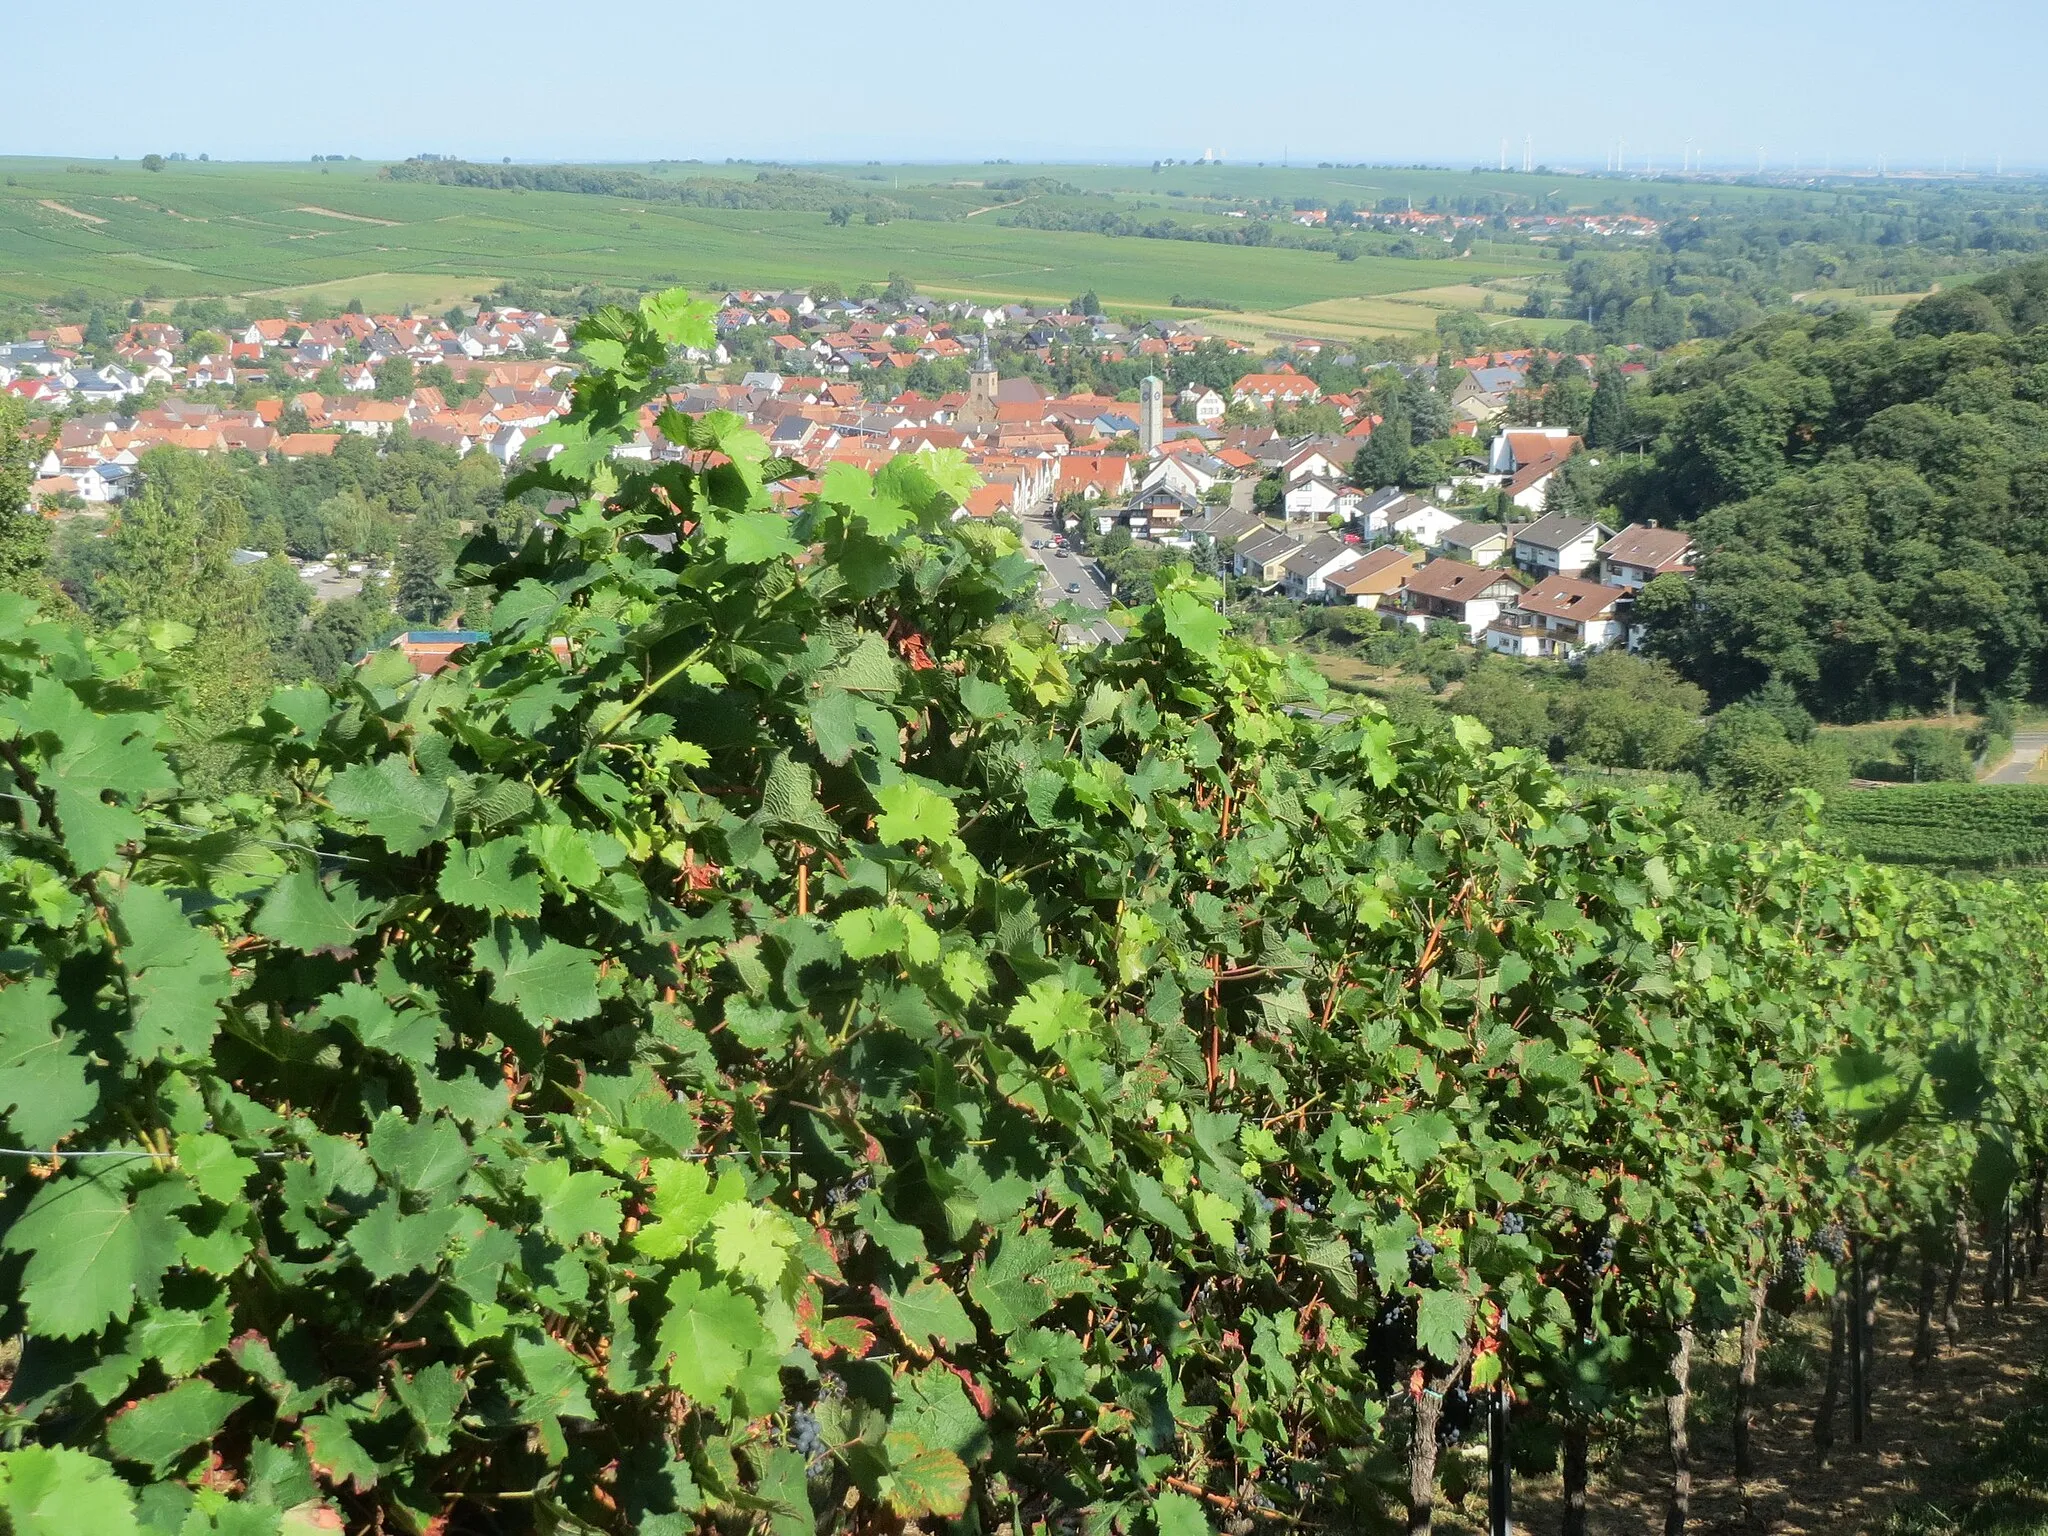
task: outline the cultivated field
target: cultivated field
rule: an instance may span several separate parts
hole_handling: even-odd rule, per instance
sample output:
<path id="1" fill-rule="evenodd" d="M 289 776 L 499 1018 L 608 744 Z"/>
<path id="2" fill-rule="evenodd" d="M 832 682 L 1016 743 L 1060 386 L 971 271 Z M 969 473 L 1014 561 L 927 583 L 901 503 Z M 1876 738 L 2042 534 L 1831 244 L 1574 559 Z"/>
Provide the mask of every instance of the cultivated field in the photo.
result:
<path id="1" fill-rule="evenodd" d="M 1435 308 L 1503 280 L 1510 290 L 1550 265 L 1541 252 L 1486 246 L 1459 260 L 1385 256 L 1386 236 L 1361 238 L 1362 256 L 1344 263 L 1330 253 L 1010 227 L 996 205 L 1015 200 L 972 183 L 1041 173 L 1087 191 L 1026 199 L 1196 224 L 1222 224 L 1232 197 L 1253 188 L 1268 199 L 1346 190 L 1334 174 L 1183 169 L 1204 196 L 1173 197 L 1169 184 L 1125 193 L 1113 185 L 1150 175 L 1141 168 L 1062 167 L 864 169 L 844 172 L 849 196 L 886 197 L 934 216 L 834 226 L 822 212 L 734 209 L 596 196 L 382 181 L 374 163 L 267 165 L 175 163 L 153 174 L 133 162 L 86 162 L 0 160 L 0 297 L 36 299 L 80 289 L 102 299 L 311 293 L 381 305 L 438 306 L 509 279 L 639 286 L 679 282 L 699 286 L 882 282 L 899 270 L 927 291 L 995 300 L 1062 300 L 1091 287 L 1112 308 L 1164 311 L 1176 297 L 1214 299 L 1285 327 L 1341 335 L 1429 329 Z M 1292 315 L 1300 307 L 1411 294 L 1423 289 L 1443 291 L 1394 310 Z M 760 168 L 689 166 L 661 173 L 752 178 Z M 1348 190 L 1363 205 L 1379 189 L 1361 184 Z"/>

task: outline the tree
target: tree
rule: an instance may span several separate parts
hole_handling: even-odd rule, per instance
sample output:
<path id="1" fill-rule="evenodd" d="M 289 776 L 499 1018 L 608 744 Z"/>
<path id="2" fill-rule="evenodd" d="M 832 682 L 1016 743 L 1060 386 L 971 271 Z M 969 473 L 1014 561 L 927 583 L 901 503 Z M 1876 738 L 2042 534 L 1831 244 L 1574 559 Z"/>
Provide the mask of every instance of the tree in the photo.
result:
<path id="1" fill-rule="evenodd" d="M 1552 733 L 1548 700 L 1533 671 L 1525 667 L 1490 662 L 1470 670 L 1450 704 L 1455 713 L 1471 715 L 1488 728 L 1497 746 L 1547 749 Z"/>
<path id="2" fill-rule="evenodd" d="M 440 623 L 453 603 L 444 582 L 449 564 L 449 538 L 446 519 L 438 513 L 424 513 L 415 517 L 400 547 L 396 569 L 395 607 L 401 616 L 413 622 L 430 625 Z"/>
<path id="3" fill-rule="evenodd" d="M 415 385 L 415 368 L 411 359 L 401 354 L 386 359 L 373 370 L 376 383 L 375 398 L 381 401 L 396 401 L 404 399 L 410 395 Z"/>
<path id="4" fill-rule="evenodd" d="M 38 461 L 48 449 L 48 439 L 42 434 L 32 434 L 26 404 L 16 396 L 0 395 L 0 590 L 29 595 L 45 588 L 44 569 L 50 545 L 49 524 L 30 501 Z"/>
<path id="5" fill-rule="evenodd" d="M 164 168 L 166 162 L 161 154 L 151 153 L 143 156 L 140 163 L 144 170 L 150 172 L 161 172 Z"/>
<path id="6" fill-rule="evenodd" d="M 1398 414 L 1389 414 L 1374 430 L 1353 460 L 1350 474 L 1355 484 L 1369 489 L 1402 484 L 1408 471 L 1411 454 L 1410 428 L 1406 418 Z"/>
<path id="7" fill-rule="evenodd" d="M 1602 363 L 1588 411 L 1585 435 L 1586 446 L 1597 449 L 1618 449 L 1626 440 L 1628 428 L 1627 380 L 1619 368 L 1610 363 Z"/>

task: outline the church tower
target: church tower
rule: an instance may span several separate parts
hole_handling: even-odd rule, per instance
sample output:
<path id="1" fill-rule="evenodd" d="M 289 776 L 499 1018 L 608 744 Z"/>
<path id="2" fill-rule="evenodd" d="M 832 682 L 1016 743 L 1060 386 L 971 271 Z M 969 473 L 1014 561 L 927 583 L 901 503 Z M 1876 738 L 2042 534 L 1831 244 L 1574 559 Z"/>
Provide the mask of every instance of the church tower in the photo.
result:
<path id="1" fill-rule="evenodd" d="M 995 403 L 998 384 L 997 370 L 990 355 L 986 335 L 982 337 L 979 354 L 970 372 L 968 396 L 970 402 L 983 402 L 992 407 Z"/>
<path id="2" fill-rule="evenodd" d="M 1139 441 L 1141 450 L 1148 454 L 1156 452 L 1164 442 L 1164 406 L 1162 381 L 1157 376 L 1146 376 L 1139 384 Z"/>

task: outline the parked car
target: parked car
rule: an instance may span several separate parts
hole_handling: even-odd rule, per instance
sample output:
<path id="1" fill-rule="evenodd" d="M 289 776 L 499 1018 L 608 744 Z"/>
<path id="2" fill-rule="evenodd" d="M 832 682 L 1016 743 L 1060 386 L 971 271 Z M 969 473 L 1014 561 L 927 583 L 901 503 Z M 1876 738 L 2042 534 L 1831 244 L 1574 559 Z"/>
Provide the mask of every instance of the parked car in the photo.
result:
<path id="1" fill-rule="evenodd" d="M 1069 582 L 1066 587 L 1066 591 L 1070 594 L 1078 594 L 1081 590 L 1081 585 L 1077 582 Z"/>

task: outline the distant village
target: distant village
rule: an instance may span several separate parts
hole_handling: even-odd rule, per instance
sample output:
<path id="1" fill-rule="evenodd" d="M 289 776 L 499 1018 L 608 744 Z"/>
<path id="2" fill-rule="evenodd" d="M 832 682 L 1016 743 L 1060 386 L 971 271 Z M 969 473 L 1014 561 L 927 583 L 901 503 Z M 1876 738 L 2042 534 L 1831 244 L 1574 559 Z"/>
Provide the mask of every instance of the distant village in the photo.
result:
<path id="1" fill-rule="evenodd" d="M 957 516 L 1042 521 L 1053 542 L 1086 544 L 1113 536 L 1207 554 L 1252 590 L 1305 603 L 1353 605 L 1517 657 L 1566 657 L 1631 642 L 1631 598 L 1658 574 L 1689 571 L 1694 552 L 1685 533 L 1649 526 L 1613 529 L 1558 503 L 1553 484 L 1584 444 L 1566 428 L 1510 420 L 1532 366 L 1560 361 L 1525 348 L 1455 359 L 1450 434 L 1471 444 L 1435 484 L 1406 489 L 1358 484 L 1353 463 L 1381 423 L 1362 392 L 1326 394 L 1304 370 L 1331 342 L 1299 337 L 1265 353 L 1191 321 L 1130 324 L 1064 309 L 899 297 L 837 298 L 802 292 L 732 291 L 717 312 L 718 347 L 686 358 L 702 378 L 673 390 L 670 403 L 686 414 L 734 411 L 809 472 L 774 488 L 782 505 L 799 504 L 833 463 L 876 469 L 896 454 L 959 450 L 982 479 Z M 34 483 L 33 498 L 52 516 L 104 513 L 130 493 L 142 456 L 159 446 L 273 462 L 329 456 L 352 435 L 383 443 L 399 434 L 517 467 L 535 434 L 567 411 L 577 366 L 569 324 L 536 310 L 483 306 L 433 319 L 386 314 L 259 318 L 200 343 L 172 323 L 143 318 L 93 347 L 79 326 L 57 326 L 0 347 L 0 387 L 58 426 Z M 1084 347 L 1106 362 L 1147 366 L 1136 398 L 1052 393 L 1034 377 L 998 372 L 991 337 L 1016 358 Z M 1169 386 L 1177 359 L 1220 348 L 1243 357 L 1244 371 L 1227 385 Z M 876 379 L 904 376 L 926 361 L 965 367 L 965 389 L 876 395 Z M 622 455 L 651 461 L 685 452 L 660 436 L 651 407 Z M 1281 428 L 1311 406 L 1323 430 L 1302 435 Z M 331 574 L 320 562 L 303 562 L 309 583 Z M 1386 364 L 1429 376 L 1427 364 Z"/>

